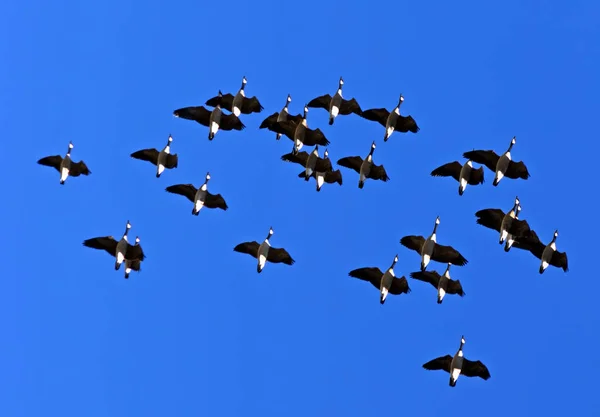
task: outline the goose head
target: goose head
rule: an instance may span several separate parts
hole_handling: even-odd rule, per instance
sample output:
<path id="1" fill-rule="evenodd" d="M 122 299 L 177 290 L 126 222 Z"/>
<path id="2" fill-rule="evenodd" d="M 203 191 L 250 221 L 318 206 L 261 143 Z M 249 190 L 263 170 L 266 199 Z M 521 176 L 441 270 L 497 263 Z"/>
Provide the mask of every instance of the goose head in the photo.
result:
<path id="1" fill-rule="evenodd" d="M 344 83 L 343 77 L 341 76 L 340 76 L 338 88 L 341 89 Z"/>
<path id="2" fill-rule="evenodd" d="M 324 153 L 324 159 L 328 159 L 329 157 L 328 150 L 327 147 Z"/>
<path id="3" fill-rule="evenodd" d="M 73 150 L 73 145 L 71 141 L 70 141 L 68 145 L 67 155 L 70 155 L 72 148 Z"/>

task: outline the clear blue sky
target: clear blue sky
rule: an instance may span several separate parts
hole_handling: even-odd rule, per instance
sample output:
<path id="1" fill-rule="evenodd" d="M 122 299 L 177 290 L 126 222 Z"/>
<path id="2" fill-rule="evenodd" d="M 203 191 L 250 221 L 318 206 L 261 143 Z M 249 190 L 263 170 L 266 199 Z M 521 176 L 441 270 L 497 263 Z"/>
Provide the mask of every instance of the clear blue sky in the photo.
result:
<path id="1" fill-rule="evenodd" d="M 184 416 L 418 416 L 597 415 L 598 330 L 600 323 L 594 265 L 585 262 L 594 232 L 598 193 L 593 166 L 600 150 L 597 131 L 600 63 L 600 5 L 590 1 L 481 2 L 378 2 L 341 4 L 318 2 L 207 2 L 108 1 L 99 3 L 27 1 L 0 5 L 0 118 L 4 150 L 2 251 L 3 269 L 0 281 L 0 414 L 7 417 Z M 383 127 L 353 115 L 340 117 L 329 127 L 325 110 L 311 110 L 308 123 L 327 134 L 331 159 L 367 154 L 372 140 L 376 140 L 375 162 L 384 164 L 391 179 L 388 183 L 371 181 L 359 192 L 356 174 L 343 168 L 344 186 L 326 184 L 320 194 L 296 177 L 301 167 L 278 160 L 293 144 L 257 127 L 265 116 L 280 109 L 290 92 L 294 114 L 313 97 L 335 91 L 340 74 L 345 78 L 344 95 L 356 98 L 363 108 L 392 107 L 404 93 L 403 113 L 413 115 L 422 130 L 417 134 L 396 134 L 383 144 Z M 404 234 L 429 234 L 437 214 L 441 216 L 438 241 L 458 248 L 470 262 L 451 271 L 464 284 L 465 298 L 450 296 L 437 306 L 433 287 L 410 279 L 411 294 L 391 297 L 381 307 L 377 289 L 346 274 L 361 266 L 387 267 L 398 253 L 397 275 L 419 270 L 419 256 L 398 244 Z M 540 277 L 537 259 L 524 251 L 503 252 L 494 233 L 475 224 L 475 211 L 490 207 L 509 208 L 518 194 L 525 217 L 546 243 L 559 228 L 558 248 L 569 255 L 570 273 L 552 268 Z M 430 171 L 474 148 L 504 151 L 513 135 L 518 136 L 513 158 L 527 162 L 530 180 L 504 180 L 494 189 L 488 170 L 484 186 L 469 187 L 461 199 L 454 180 L 429 177 Z M 243 75 L 248 78 L 247 93 L 258 97 L 266 110 L 241 118 L 248 128 L 242 132 L 219 132 L 214 142 L 207 141 L 207 128 L 172 116 L 175 108 L 202 104 L 219 90 L 236 93 Z M 142 272 L 125 280 L 106 253 L 82 247 L 84 238 L 121 233 L 128 218 L 147 255 Z M 422 370 L 425 361 L 456 351 L 462 334 L 466 336 L 465 355 L 488 364 L 491 380 L 461 378 L 452 390 L 446 373 Z M 258 276 L 253 258 L 232 251 L 237 242 L 263 239 L 271 225 L 276 230 L 271 244 L 288 249 L 297 262 L 293 267 L 271 264 Z M 229 211 L 206 210 L 192 217 L 191 202 L 163 190 L 174 183 L 201 184 L 207 171 L 213 176 L 208 188 L 225 196 Z M 73 158 L 86 161 L 93 174 L 59 184 L 57 171 L 35 164 L 40 157 L 64 153 L 70 139 L 74 144 Z M 148 147 L 161 148 L 171 132 L 180 166 L 156 179 L 151 164 L 130 159 L 131 152 Z"/>

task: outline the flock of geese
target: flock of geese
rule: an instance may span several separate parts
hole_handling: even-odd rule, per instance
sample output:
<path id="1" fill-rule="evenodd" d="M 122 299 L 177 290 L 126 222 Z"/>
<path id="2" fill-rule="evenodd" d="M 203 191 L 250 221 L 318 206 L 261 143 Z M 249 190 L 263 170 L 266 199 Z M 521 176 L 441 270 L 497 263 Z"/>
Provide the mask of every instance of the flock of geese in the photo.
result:
<path id="1" fill-rule="evenodd" d="M 412 116 L 399 114 L 405 97 L 401 94 L 395 107 L 390 111 L 384 108 L 375 108 L 363 111 L 356 99 L 343 99 L 342 91 L 344 80 L 340 77 L 336 94 L 316 97 L 305 105 L 302 114 L 291 115 L 288 108 L 293 98 L 288 94 L 283 108 L 264 119 L 258 128 L 274 132 L 276 141 L 286 137 L 293 142 L 292 151 L 280 157 L 283 161 L 295 163 L 304 168 L 297 176 L 308 182 L 312 178 L 316 183 L 316 191 L 320 191 L 325 183 L 342 185 L 342 171 L 334 170 L 326 148 L 323 157 L 319 157 L 319 146 L 326 147 L 331 143 L 319 128 L 308 128 L 307 117 L 310 108 L 321 108 L 329 113 L 329 126 L 341 115 L 355 114 L 365 119 L 379 123 L 385 129 L 383 141 L 388 141 L 394 132 L 417 133 L 420 129 Z M 507 252 L 513 247 L 528 251 L 540 260 L 539 273 L 543 273 L 550 265 L 568 271 L 567 254 L 556 249 L 558 231 L 554 231 L 551 241 L 545 245 L 526 221 L 518 218 L 522 207 L 517 196 L 511 208 L 506 212 L 499 208 L 486 208 L 475 213 L 478 224 L 495 231 Z M 430 284 L 437 291 L 437 303 L 441 304 L 446 294 L 464 296 L 461 280 L 453 280 L 450 275 L 450 266 L 465 266 L 468 260 L 455 248 L 437 243 L 437 230 L 441 219 L 437 216 L 430 236 L 412 235 L 402 237 L 399 243 L 420 255 L 420 270 L 409 275 L 413 279 Z M 513 137 L 507 150 L 499 156 L 494 150 L 474 150 L 464 153 L 465 162 L 453 161 L 434 169 L 430 174 L 435 177 L 452 177 L 458 184 L 458 195 L 463 196 L 467 185 L 475 186 L 484 183 L 484 166 L 494 174 L 493 186 L 498 186 L 503 178 L 527 180 L 530 175 L 523 161 L 515 162 L 511 153 L 517 139 Z M 245 93 L 247 80 L 244 75 L 239 92 L 224 94 L 219 90 L 216 96 L 206 101 L 205 105 L 180 108 L 172 113 L 176 117 L 193 121 L 208 128 L 208 140 L 213 141 L 219 131 L 244 130 L 245 126 L 239 116 L 262 112 L 263 107 L 255 96 L 248 98 Z M 140 271 L 145 255 L 137 235 L 132 246 L 127 238 L 132 223 L 127 221 L 125 230 L 119 241 L 112 236 L 93 237 L 84 241 L 83 246 L 106 251 L 115 261 L 114 266 L 117 271 L 125 263 L 125 279 L 134 271 Z M 377 267 L 363 267 L 349 271 L 349 276 L 371 283 L 380 292 L 380 303 L 384 304 L 387 296 L 405 294 L 411 291 L 406 277 L 397 277 L 393 271 L 398 259 L 397 254 L 385 272 Z M 431 360 L 422 366 L 428 370 L 444 370 L 450 374 L 449 386 L 455 387 L 459 375 L 490 379 L 489 369 L 480 361 L 470 361 L 463 356 L 464 339 L 462 335 L 459 348 L 454 356 L 447 355 Z M 254 241 L 240 243 L 232 250 L 255 258 L 258 274 L 263 270 L 267 262 L 293 265 L 295 261 L 286 249 L 270 246 L 274 231 L 271 226 L 263 242 Z M 224 196 L 207 191 L 211 173 L 206 173 L 204 183 L 198 188 L 191 184 L 176 184 L 165 188 L 167 192 L 186 197 L 192 205 L 192 214 L 197 216 L 202 208 L 228 210 Z M 373 141 L 367 156 L 347 156 L 337 160 L 337 165 L 358 173 L 358 188 L 362 190 L 367 179 L 387 182 L 389 178 L 383 165 L 374 164 L 373 155 L 377 144 Z M 64 184 L 68 177 L 88 176 L 91 172 L 83 161 L 76 162 L 70 157 L 74 145 L 70 142 L 65 156 L 55 155 L 39 159 L 37 163 L 56 169 L 60 175 L 60 184 Z M 178 167 L 178 155 L 170 152 L 173 138 L 170 134 L 163 150 L 149 148 L 131 153 L 132 158 L 149 162 L 156 167 L 156 178 L 160 177 L 166 169 L 170 170 Z M 447 264 L 443 275 L 426 269 L 431 261 Z M 301 150 L 305 146 L 314 147 L 310 153 Z M 479 168 L 474 168 L 473 163 L 482 164 Z"/>

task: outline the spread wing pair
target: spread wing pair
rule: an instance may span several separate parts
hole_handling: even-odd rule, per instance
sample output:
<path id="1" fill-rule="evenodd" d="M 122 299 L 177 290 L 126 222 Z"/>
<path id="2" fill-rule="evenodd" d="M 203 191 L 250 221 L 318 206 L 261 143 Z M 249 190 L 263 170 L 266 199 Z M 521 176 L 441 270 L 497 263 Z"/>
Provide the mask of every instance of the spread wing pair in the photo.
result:
<path id="1" fill-rule="evenodd" d="M 231 93 L 223 94 L 216 96 L 206 101 L 205 106 L 215 107 L 219 105 L 224 109 L 233 112 L 233 105 L 234 97 Z M 240 110 L 242 114 L 260 113 L 263 109 L 263 107 L 260 103 L 256 96 L 250 98 L 242 97 L 242 104 Z"/>
<path id="2" fill-rule="evenodd" d="M 500 232 L 505 214 L 502 209 L 490 209 L 478 210 L 475 214 L 477 218 L 476 223 L 490 229 Z M 526 236 L 531 230 L 527 221 L 513 218 L 507 232 L 514 236 Z"/>
<path id="3" fill-rule="evenodd" d="M 292 265 L 296 262 L 285 249 L 281 248 L 270 247 L 268 251 L 267 257 L 267 261 L 273 263 L 282 263 L 288 265 Z M 241 243 L 234 247 L 234 251 L 241 253 L 247 254 L 257 259 L 258 251 L 260 245 L 257 241 L 253 241 L 251 242 L 245 242 Z"/>
<path id="4" fill-rule="evenodd" d="M 383 272 L 377 267 L 363 267 L 365 268 L 360 268 L 350 271 L 348 275 L 351 277 L 357 278 L 364 281 L 370 282 L 373 286 L 379 290 L 381 287 L 381 280 L 383 276 Z M 403 276 L 400 278 L 394 277 L 391 285 L 389 289 L 389 294 L 397 295 L 410 292 L 410 290 L 407 279 Z"/>
<path id="5" fill-rule="evenodd" d="M 84 161 L 74 162 L 72 159 L 69 168 L 69 176 L 76 177 L 80 175 L 88 175 L 92 173 L 88 168 Z M 44 166 L 48 166 L 54 168 L 60 173 L 60 167 L 64 158 L 58 154 L 53 156 L 49 156 L 39 159 L 37 163 Z"/>
<path id="6" fill-rule="evenodd" d="M 535 257 L 541 260 L 543 252 L 547 245 L 541 242 L 536 232 L 531 230 L 529 234 L 526 236 L 518 238 L 514 241 L 513 246 L 514 247 L 531 252 Z M 562 268 L 564 272 L 568 272 L 568 258 L 566 252 L 561 252 L 557 250 L 554 250 L 551 257 L 549 264 L 558 268 Z"/>
<path id="7" fill-rule="evenodd" d="M 450 246 L 441 245 L 436 242 L 434 248 L 431 258 L 433 260 L 442 263 L 451 263 L 457 266 L 465 266 L 468 262 L 458 251 Z M 400 243 L 407 248 L 420 253 L 422 247 L 426 240 L 423 236 L 411 235 L 401 237 Z"/>
<path id="8" fill-rule="evenodd" d="M 97 237 L 88 239 L 83 242 L 84 246 L 91 248 L 105 251 L 113 257 L 116 257 L 116 250 L 118 242 L 113 236 L 106 236 L 102 237 Z M 144 260 L 146 257 L 140 244 L 132 245 L 128 243 L 125 255 L 125 259 L 130 260 Z"/>
<path id="9" fill-rule="evenodd" d="M 488 368 L 480 361 L 471 361 L 464 357 L 463 360 L 461 374 L 467 377 L 479 377 L 485 380 L 490 379 L 490 374 Z M 450 355 L 446 355 L 432 360 L 424 364 L 423 368 L 427 370 L 441 370 L 451 373 L 451 365 L 453 357 Z"/>
<path id="10" fill-rule="evenodd" d="M 431 172 L 431 176 L 438 177 L 453 177 L 456 181 L 460 182 L 460 174 L 463 166 L 458 161 L 454 161 L 443 165 L 435 169 Z M 470 170 L 470 175 L 466 179 L 468 184 L 473 186 L 484 183 L 484 172 L 483 167 L 478 167 L 480 168 Z"/>
<path id="11" fill-rule="evenodd" d="M 416 134 L 420 129 L 412 116 L 406 116 L 398 115 L 396 122 L 394 126 L 394 130 L 403 133 L 411 132 Z M 374 109 L 369 109 L 362 112 L 361 116 L 368 120 L 377 122 L 384 127 L 386 127 L 387 121 L 390 113 L 387 109 L 383 108 L 372 108 Z"/>
<path id="12" fill-rule="evenodd" d="M 500 156 L 492 150 L 474 150 L 463 153 L 463 157 L 485 166 L 492 172 L 496 172 L 496 167 Z M 507 178 L 516 179 L 528 179 L 530 175 L 526 166 L 522 161 L 515 162 L 511 160 L 504 174 Z"/>
<path id="13" fill-rule="evenodd" d="M 339 110 L 339 115 L 349 115 L 353 113 L 360 116 L 362 114 L 362 110 L 360 106 L 355 98 L 348 100 L 342 98 L 341 103 Z M 314 108 L 321 108 L 329 111 L 329 107 L 333 97 L 329 94 L 325 94 L 311 100 L 307 105 L 307 107 Z"/>
<path id="14" fill-rule="evenodd" d="M 195 121 L 201 125 L 209 127 L 210 123 L 211 111 L 202 106 L 192 106 L 178 109 L 173 112 L 175 116 L 183 119 Z M 219 129 L 226 131 L 236 130 L 239 131 L 243 130 L 245 126 L 237 116 L 233 114 L 229 114 L 221 113 L 219 124 L 218 122 Z"/>
<path id="15" fill-rule="evenodd" d="M 302 139 L 302 143 L 307 146 L 313 146 L 317 145 L 324 146 L 328 146 L 330 142 L 319 128 L 315 129 L 304 127 L 304 136 Z M 295 132 L 300 123 L 293 120 L 283 121 L 277 122 L 272 125 L 270 130 L 284 135 L 294 142 L 295 138 Z"/>
<path id="16" fill-rule="evenodd" d="M 135 152 L 131 154 L 131 157 L 140 160 L 146 161 L 151 163 L 154 165 L 158 165 L 159 150 L 152 148 L 150 149 L 143 149 Z M 178 164 L 178 158 L 177 154 L 165 154 L 165 168 L 170 169 L 177 168 Z"/>
<path id="17" fill-rule="evenodd" d="M 436 290 L 438 288 L 441 275 L 435 271 L 419 271 L 410 273 L 410 277 L 417 280 L 431 284 Z M 465 295 L 460 280 L 456 280 L 448 279 L 446 289 L 446 293 L 451 294 L 456 294 L 462 297 Z"/>
<path id="18" fill-rule="evenodd" d="M 340 166 L 351 169 L 360 174 L 360 169 L 363 162 L 363 158 L 359 156 L 351 156 L 349 157 L 345 157 L 338 160 L 337 163 Z M 373 163 L 367 176 L 365 177 L 374 180 L 380 180 L 386 182 L 390 179 L 383 165 L 377 165 Z"/>
<path id="19" fill-rule="evenodd" d="M 283 161 L 295 163 L 304 166 L 306 166 L 310 154 L 304 151 L 302 151 L 295 154 L 293 152 L 286 154 L 282 155 L 281 160 Z M 324 158 L 318 157 L 316 160 L 315 167 L 314 171 L 319 172 L 327 172 L 332 171 L 332 166 L 331 162 L 329 158 Z"/>
<path id="20" fill-rule="evenodd" d="M 193 184 L 176 184 L 166 188 L 166 191 L 174 194 L 178 194 L 183 196 L 187 198 L 190 202 L 195 203 L 195 197 L 198 190 Z M 204 204 L 205 207 L 213 209 L 218 208 L 227 211 L 228 207 L 224 199 L 221 194 L 211 194 L 207 189 Z"/>

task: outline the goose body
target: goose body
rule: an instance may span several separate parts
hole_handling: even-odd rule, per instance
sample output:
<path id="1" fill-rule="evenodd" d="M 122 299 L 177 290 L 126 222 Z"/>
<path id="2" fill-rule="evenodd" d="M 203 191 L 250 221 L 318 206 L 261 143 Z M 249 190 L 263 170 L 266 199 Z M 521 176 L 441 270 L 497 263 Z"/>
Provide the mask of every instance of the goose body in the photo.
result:
<path id="1" fill-rule="evenodd" d="M 270 227 L 268 235 L 262 243 L 259 243 L 255 241 L 241 243 L 234 247 L 235 252 L 247 254 L 257 259 L 257 272 L 261 273 L 267 262 L 276 263 L 281 263 L 292 266 L 296 262 L 285 249 L 272 247 L 270 243 L 270 239 L 274 232 L 273 231 L 272 227 Z"/>
<path id="2" fill-rule="evenodd" d="M 449 271 L 452 263 L 448 263 L 447 267 L 444 273 L 441 275 L 434 271 L 426 271 L 412 272 L 409 277 L 425 282 L 429 283 L 437 290 L 437 303 L 441 304 L 446 294 L 456 294 L 462 297 L 465 295 L 460 280 L 452 280 Z"/>
<path id="3" fill-rule="evenodd" d="M 515 240 L 515 236 L 514 236 L 510 233 L 509 232 L 505 241 L 504 252 L 509 252 Z M 516 209 L 515 217 L 514 218 L 514 219 L 519 221 L 518 216 L 521 210 L 521 206 L 519 204 Z"/>
<path id="4" fill-rule="evenodd" d="M 467 185 L 476 185 L 484 183 L 484 174 L 483 167 L 476 169 L 473 166 L 471 160 L 467 160 L 462 166 L 457 160 L 443 165 L 435 169 L 431 172 L 431 176 L 438 177 L 451 177 L 459 182 L 458 193 L 461 197 L 463 195 Z"/>
<path id="5" fill-rule="evenodd" d="M 216 209 L 217 208 L 226 211 L 229 207 L 221 194 L 212 194 L 207 190 L 208 182 L 211 178 L 210 173 L 207 173 L 205 177 L 205 181 L 197 190 L 193 184 L 178 184 L 167 187 L 166 191 L 170 193 L 182 195 L 194 204 L 192 210 L 192 214 L 197 216 L 202 208 L 205 207 L 212 209 Z"/>
<path id="6" fill-rule="evenodd" d="M 143 262 L 139 259 L 136 259 L 132 260 L 126 259 L 125 262 L 125 274 L 123 278 L 128 279 L 131 272 L 132 271 L 140 271 L 141 269 L 141 262 Z M 140 239 L 139 236 L 136 236 L 134 247 L 137 249 L 141 250 L 141 248 L 139 248 L 140 243 Z"/>
<path id="7" fill-rule="evenodd" d="M 406 294 L 411 291 L 405 276 L 398 278 L 396 277 L 394 271 L 394 267 L 398 260 L 398 255 L 396 255 L 390 267 L 384 273 L 377 267 L 365 267 L 356 269 L 349 272 L 348 276 L 369 282 L 379 290 L 380 297 L 380 304 L 384 304 L 386 299 L 389 294 L 397 295 L 402 294 Z"/>
<path id="8" fill-rule="evenodd" d="M 217 107 L 218 106 L 231 112 L 236 118 L 243 114 L 260 113 L 263 109 L 263 107 L 255 96 L 247 99 L 245 92 L 245 87 L 247 83 L 245 75 L 242 79 L 242 85 L 234 97 L 231 93 L 225 94 L 220 93 L 220 94 L 206 101 L 205 105 L 213 107 Z"/>
<path id="9" fill-rule="evenodd" d="M 444 263 L 451 263 L 456 266 L 463 266 L 468 263 L 467 259 L 457 250 L 450 246 L 442 245 L 437 243 L 437 228 L 440 223 L 439 215 L 436 219 L 432 234 L 426 240 L 423 236 L 417 235 L 408 235 L 401 238 L 400 243 L 407 248 L 420 254 L 421 260 L 421 271 L 424 271 L 431 260 Z"/>
<path id="10" fill-rule="evenodd" d="M 75 162 L 71 159 L 71 152 L 73 148 L 73 143 L 69 141 L 68 150 L 64 157 L 57 155 L 49 156 L 39 159 L 37 163 L 44 166 L 48 166 L 56 169 L 60 175 L 60 184 L 64 186 L 66 179 L 70 176 L 76 177 L 82 175 L 89 175 L 91 172 L 83 161 Z"/>
<path id="11" fill-rule="evenodd" d="M 514 239 L 513 247 L 526 250 L 532 253 L 537 258 L 540 260 L 539 273 L 542 274 L 551 265 L 555 267 L 563 269 L 564 272 L 569 272 L 567 252 L 561 252 L 557 250 L 556 241 L 558 234 L 558 230 L 555 230 L 552 240 L 546 245 L 541 242 L 537 234 L 532 230 L 529 235 Z"/>
<path id="12" fill-rule="evenodd" d="M 171 144 L 173 140 L 173 136 L 169 134 L 168 141 L 164 148 L 160 152 L 156 149 L 150 148 L 137 151 L 130 155 L 132 158 L 149 162 L 156 166 L 156 177 L 159 178 L 165 169 L 172 169 L 178 167 L 178 158 L 177 154 L 171 154 Z"/>
<path id="13" fill-rule="evenodd" d="M 385 131 L 383 141 L 387 142 L 391 135 L 396 131 L 403 133 L 411 132 L 416 134 L 420 129 L 412 116 L 402 116 L 400 113 L 400 108 L 405 99 L 401 93 L 398 102 L 395 108 L 391 112 L 384 108 L 374 108 L 363 111 L 360 115 L 365 119 L 378 122 L 381 125 L 385 127 Z"/>
<path id="14" fill-rule="evenodd" d="M 292 100 L 291 96 L 289 93 L 286 100 L 286 103 L 279 113 L 276 112 L 264 119 L 259 128 L 262 129 L 266 128 L 273 131 L 273 125 L 280 122 L 285 122 L 289 120 L 297 124 L 301 122 L 303 118 L 301 114 L 290 116 L 288 107 Z M 280 140 L 282 133 L 276 132 L 276 140 Z"/>
<path id="15" fill-rule="evenodd" d="M 506 214 L 500 209 L 491 208 L 479 210 L 475 214 L 477 218 L 476 223 L 490 229 L 494 230 L 499 233 L 499 243 L 502 244 L 510 237 L 514 243 L 515 237 L 520 237 L 527 236 L 531 230 L 527 221 L 518 219 L 517 214 L 521 209 L 520 201 L 518 197 L 515 197 L 514 205 Z"/>
<path id="16" fill-rule="evenodd" d="M 377 166 L 373 161 L 373 153 L 376 147 L 375 142 L 372 142 L 370 152 L 364 160 L 359 156 L 344 157 L 337 161 L 338 166 L 346 167 L 353 170 L 359 174 L 358 188 L 362 189 L 367 178 L 387 182 L 389 178 L 383 165 Z"/>
<path id="17" fill-rule="evenodd" d="M 306 106 L 313 108 L 322 108 L 328 111 L 329 115 L 329 125 L 333 125 L 335 118 L 341 115 L 348 115 L 352 113 L 359 115 L 363 112 L 362 111 L 357 101 L 353 98 L 349 100 L 344 100 L 342 93 L 342 89 L 344 82 L 343 78 L 340 77 L 337 90 L 333 97 L 329 94 L 322 95 L 310 101 Z"/>
<path id="18" fill-rule="evenodd" d="M 479 163 L 485 166 L 491 171 L 495 173 L 493 185 L 497 186 L 501 180 L 505 177 L 513 179 L 528 179 L 530 175 L 526 166 L 522 161 L 516 162 L 512 160 L 511 150 L 516 143 L 516 138 L 514 135 L 506 152 L 499 156 L 492 150 L 475 150 L 463 153 L 463 157 L 470 159 L 474 162 Z"/>
<path id="19" fill-rule="evenodd" d="M 115 258 L 115 270 L 119 270 L 122 263 L 126 260 L 139 260 L 141 261 L 145 259 L 145 255 L 140 245 L 129 245 L 127 236 L 131 225 L 127 220 L 126 229 L 122 237 L 119 241 L 115 240 L 112 236 L 97 237 L 85 240 L 83 243 L 84 246 L 91 248 L 105 251 Z"/>
<path id="20" fill-rule="evenodd" d="M 423 368 L 427 370 L 442 370 L 450 374 L 449 383 L 449 387 L 455 387 L 458 379 L 461 374 L 467 377 L 478 377 L 487 380 L 491 377 L 488 368 L 480 361 L 471 361 L 464 357 L 463 348 L 465 341 L 464 335 L 462 336 L 460 345 L 458 350 L 454 356 L 446 355 L 432 360 L 424 364 Z"/>
<path id="21" fill-rule="evenodd" d="M 309 129 L 307 122 L 307 115 L 309 110 L 308 106 L 305 106 L 303 115 L 300 122 L 293 120 L 291 120 L 276 122 L 271 126 L 271 130 L 284 135 L 294 142 L 294 152 L 296 153 L 300 151 L 304 145 L 309 146 L 314 146 L 318 145 L 325 146 L 329 145 L 330 143 L 320 129 Z"/>
<path id="22" fill-rule="evenodd" d="M 328 151 L 326 148 L 323 159 L 318 158 L 314 169 L 310 176 L 311 178 L 315 178 L 316 184 L 316 191 L 319 193 L 324 183 L 332 184 L 337 183 L 342 186 L 342 174 L 340 170 L 333 171 L 331 161 L 329 158 Z M 307 179 L 306 170 L 297 175 L 298 177 Z"/>

